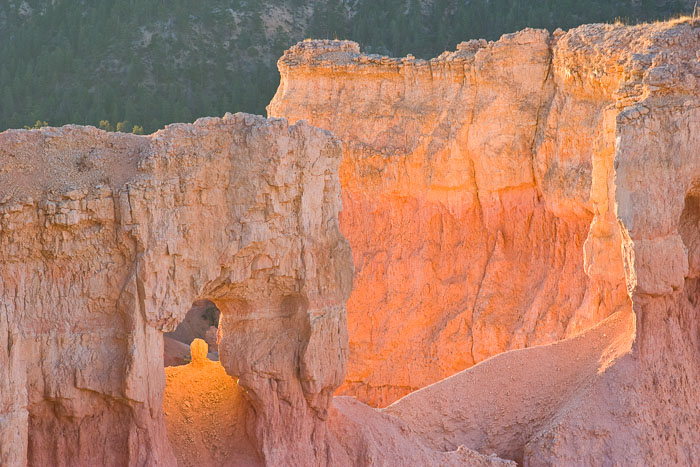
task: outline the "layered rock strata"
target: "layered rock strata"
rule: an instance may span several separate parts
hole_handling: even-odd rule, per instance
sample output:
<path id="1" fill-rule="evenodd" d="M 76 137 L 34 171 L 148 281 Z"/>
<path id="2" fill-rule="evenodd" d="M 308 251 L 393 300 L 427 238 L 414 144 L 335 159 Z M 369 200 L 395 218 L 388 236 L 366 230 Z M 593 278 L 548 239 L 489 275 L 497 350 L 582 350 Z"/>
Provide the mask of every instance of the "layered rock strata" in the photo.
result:
<path id="1" fill-rule="evenodd" d="M 435 59 L 393 58 L 361 54 L 356 43 L 345 41 L 305 41 L 289 49 L 278 62 L 282 82 L 268 109 L 269 115 L 304 121 L 332 131 L 343 140 L 341 229 L 352 245 L 356 275 L 348 306 L 350 353 L 346 382 L 340 391 L 379 407 L 504 351 L 555 342 L 592 327 L 611 314 L 631 307 L 621 252 L 622 236 L 615 210 L 615 168 L 621 151 L 635 152 L 621 135 L 655 110 L 674 113 L 697 107 L 698 23 L 686 20 L 637 26 L 591 25 L 551 35 L 538 29 L 506 35 L 496 42 L 469 41 Z M 653 132 L 676 134 L 678 125 L 697 126 L 679 113 L 640 135 L 640 145 L 662 138 Z M 678 151 L 678 144 L 658 150 L 663 154 Z"/>
<path id="2" fill-rule="evenodd" d="M 219 351 L 224 369 L 238 380 L 250 409 L 244 427 L 258 457 L 275 466 L 281 463 L 312 464 L 327 454 L 325 419 L 333 392 L 343 381 L 347 351 L 346 300 L 352 286 L 352 263 L 348 244 L 338 229 L 340 144 L 327 132 L 302 123 L 290 127 L 285 121 L 240 114 L 170 126 L 148 137 L 106 132 L 87 127 L 48 128 L 37 131 L 6 131 L 0 138 L 0 465 L 175 465 L 176 460 L 168 444 L 162 408 L 164 383 L 162 331 L 172 331 L 196 299 L 212 299 L 222 312 Z"/>

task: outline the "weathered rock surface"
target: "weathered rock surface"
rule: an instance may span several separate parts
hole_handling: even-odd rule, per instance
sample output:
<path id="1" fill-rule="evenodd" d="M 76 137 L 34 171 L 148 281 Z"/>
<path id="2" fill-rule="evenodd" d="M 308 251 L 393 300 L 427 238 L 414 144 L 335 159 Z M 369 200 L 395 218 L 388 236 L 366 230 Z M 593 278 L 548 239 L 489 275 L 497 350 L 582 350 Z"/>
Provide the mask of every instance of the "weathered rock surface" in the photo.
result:
<path id="1" fill-rule="evenodd" d="M 339 139 L 305 124 L 239 114 L 168 127 L 150 136 L 111 134 L 87 127 L 0 132 L 0 465 L 163 465 L 228 462 L 274 465 L 556 465 L 692 465 L 700 456 L 700 149 L 700 21 L 631 26 L 591 25 L 552 35 L 530 29 L 493 43 L 469 42 L 431 62 L 364 56 L 350 42 L 304 42 L 281 58 L 283 82 L 269 112 L 311 121 L 337 131 L 345 143 L 342 165 Z M 206 343 L 194 340 L 190 365 L 167 369 L 172 392 L 164 400 L 163 331 L 172 331 L 195 300 L 207 298 L 219 307 L 220 364 L 206 360 Z M 351 292 L 353 259 L 360 276 L 350 298 L 351 368 L 344 390 L 380 406 L 420 386 L 422 388 L 381 410 L 333 392 L 343 383 L 348 352 L 345 303 Z M 342 183 L 345 208 L 338 224 Z M 351 238 L 354 259 L 340 229 Z M 204 449 L 194 458 L 187 445 Z"/>
<path id="2" fill-rule="evenodd" d="M 566 340 L 546 346 L 508 352 L 408 396 L 389 406 L 385 411 L 403 420 L 432 445 L 447 448 L 461 444 L 530 465 L 694 465 L 700 455 L 700 338 L 700 275 L 695 261 L 700 230 L 700 205 L 698 201 L 700 173 L 700 67 L 686 53 L 671 54 L 666 66 L 678 68 L 677 81 L 666 84 L 664 93 L 644 88 L 640 102 L 616 114 L 616 146 L 612 165 L 614 175 L 592 183 L 601 187 L 597 195 L 612 200 L 607 213 L 597 204 L 598 223 L 612 216 L 616 222 L 605 227 L 621 239 L 621 247 L 601 252 L 611 258 L 616 254 L 623 258 L 625 282 L 632 304 L 632 310 L 621 309 L 590 330 Z M 694 47 L 700 45 L 697 31 L 690 38 Z"/>
<path id="3" fill-rule="evenodd" d="M 379 407 L 504 351 L 550 343 L 577 334 L 616 312 L 630 307 L 620 249 L 622 239 L 615 212 L 614 167 L 623 125 L 634 125 L 654 108 L 686 109 L 697 105 L 698 24 L 688 21 L 635 26 L 589 25 L 565 33 L 530 30 L 503 36 L 498 42 L 469 41 L 435 59 L 393 58 L 361 54 L 356 43 L 345 41 L 306 41 L 291 48 L 278 62 L 282 81 L 267 113 L 294 121 L 303 120 L 336 133 L 343 141 L 341 229 L 352 245 L 356 276 L 348 307 L 350 354 L 346 382 L 340 391 Z M 655 140 L 655 133 L 675 133 L 678 125 L 696 125 L 679 114 L 648 129 L 640 141 Z M 672 279 L 677 288 L 683 277 L 682 269 L 675 268 Z"/>
<path id="4" fill-rule="evenodd" d="M 164 384 L 162 331 L 172 331 L 196 299 L 209 298 L 222 310 L 220 353 L 224 369 L 236 378 L 254 412 L 246 425 L 257 455 L 269 463 L 312 463 L 326 452 L 325 418 L 333 393 L 343 380 L 347 350 L 345 303 L 353 280 L 349 246 L 338 230 L 340 145 L 332 135 L 303 123 L 291 127 L 284 121 L 239 114 L 217 119 L 202 119 L 191 125 L 172 125 L 148 137 L 107 133 L 88 127 L 49 128 L 38 131 L 8 131 L 0 134 L 0 404 L 0 464 L 5 465 L 175 465 L 175 459 L 167 441 L 162 407 Z"/>
<path id="5" fill-rule="evenodd" d="M 462 446 L 447 453 L 422 444 L 398 418 L 380 414 L 363 404 L 332 403 L 333 394 L 344 380 L 347 347 L 346 302 L 352 286 L 352 262 L 349 246 L 338 228 L 340 145 L 330 134 L 303 123 L 291 127 L 284 121 L 239 114 L 218 119 L 202 119 L 191 125 L 172 125 L 149 137 L 106 133 L 89 127 L 46 128 L 39 131 L 10 131 L 0 134 L 2 150 L 0 260 L 2 362 L 0 440 L 3 465 L 189 465 L 196 462 L 206 465 L 319 465 L 386 464 L 417 459 L 429 465 L 513 465 L 508 461 L 483 455 Z M 172 331 L 195 300 L 207 297 L 220 309 L 219 347 L 221 363 L 206 360 L 206 342 L 193 340 L 190 364 L 166 369 L 170 386 L 164 400 L 163 331 Z M 368 416 L 374 421 L 363 429 L 352 428 Z"/>
<path id="6" fill-rule="evenodd" d="M 334 41 L 300 43 L 278 62 L 283 81 L 268 111 L 272 115 L 304 120 L 336 132 L 345 143 L 341 175 L 345 208 L 340 227 L 352 243 L 357 283 L 348 304 L 351 353 L 345 392 L 379 405 L 494 354 L 513 349 L 409 395 L 381 411 L 405 422 L 428 447 L 449 451 L 461 445 L 531 465 L 692 465 L 700 455 L 700 300 L 698 247 L 700 239 L 700 21 L 685 20 L 635 26 L 590 25 L 552 35 L 530 30 L 503 37 L 498 43 L 468 42 L 432 61 L 366 56 L 353 43 Z M 517 348 L 562 340 L 530 349 Z"/>

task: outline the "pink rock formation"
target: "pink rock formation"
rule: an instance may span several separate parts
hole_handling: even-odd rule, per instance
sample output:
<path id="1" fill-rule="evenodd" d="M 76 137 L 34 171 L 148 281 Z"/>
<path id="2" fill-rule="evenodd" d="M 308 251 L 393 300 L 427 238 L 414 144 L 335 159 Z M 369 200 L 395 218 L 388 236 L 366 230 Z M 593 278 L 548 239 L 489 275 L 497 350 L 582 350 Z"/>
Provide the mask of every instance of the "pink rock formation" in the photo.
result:
<path id="1" fill-rule="evenodd" d="M 302 123 L 291 127 L 284 121 L 239 114 L 218 119 L 200 119 L 193 125 L 172 125 L 150 136 L 111 134 L 88 127 L 49 128 L 36 131 L 10 131 L 0 134 L 3 155 L 1 171 L 0 292 L 3 297 L 1 355 L 5 379 L 0 382 L 0 443 L 3 465 L 188 465 L 192 453 L 179 444 L 174 452 L 168 442 L 163 405 L 168 413 L 169 439 L 176 443 L 202 436 L 201 427 L 221 426 L 221 438 L 202 451 L 201 462 L 219 465 L 219 461 L 274 465 L 348 465 L 380 458 L 415 459 L 446 465 L 511 465 L 506 461 L 482 455 L 462 446 L 450 453 L 424 446 L 399 419 L 380 415 L 366 405 L 331 404 L 334 393 L 344 380 L 347 347 L 346 302 L 353 282 L 350 248 L 338 228 L 340 144 L 331 134 Z M 194 340 L 191 365 L 167 369 L 172 386 L 164 405 L 163 332 L 172 330 L 197 298 L 210 298 L 220 310 L 220 365 L 205 360 L 206 342 Z M 347 427 L 370 415 L 374 427 L 346 438 Z M 201 418 L 212 414 L 210 400 L 229 408 L 218 421 Z M 222 369 L 237 380 L 220 387 L 215 382 L 226 382 Z"/>
<path id="2" fill-rule="evenodd" d="M 0 460 L 3 465 L 162 465 L 235 462 L 271 465 L 547 465 L 691 465 L 700 455 L 700 252 L 700 22 L 688 20 L 630 27 L 592 24 L 561 34 L 527 30 L 492 43 L 470 42 L 430 62 L 361 55 L 353 42 L 304 42 L 280 59 L 283 81 L 269 113 L 304 118 L 339 132 L 345 146 L 342 163 L 339 139 L 307 124 L 238 114 L 169 127 L 150 136 L 111 134 L 85 127 L 0 132 Z M 211 299 L 222 312 L 219 327 L 221 364 L 207 361 L 204 341 L 194 343 L 191 364 L 168 369 L 169 393 L 164 403 L 163 331 L 172 331 L 196 299 Z M 348 352 L 345 303 L 352 290 L 352 259 L 359 274 L 350 301 L 351 367 L 344 389 L 380 406 L 421 387 L 382 410 L 333 392 L 343 383 Z M 202 457 L 168 445 L 197 437 Z M 213 425 L 222 436 L 207 447 L 201 431 Z M 345 209 L 338 224 L 342 183 Z M 352 257 L 341 227 L 355 248 Z"/>
<path id="3" fill-rule="evenodd" d="M 290 126 L 284 121 L 239 114 L 218 119 L 200 119 L 193 125 L 172 125 L 150 136 L 107 133 L 88 127 L 45 128 L 39 131 L 8 131 L 0 134 L 0 367 L 0 462 L 4 465 L 175 465 L 175 459 L 167 441 L 162 406 L 164 384 L 162 331 L 172 331 L 196 298 L 210 298 L 222 309 L 220 357 L 228 373 L 240 378 L 239 383 L 256 412 L 247 425 L 259 456 L 272 464 L 284 458 L 302 463 L 324 455 L 324 418 L 333 393 L 343 380 L 347 345 L 345 303 L 353 282 L 350 249 L 338 229 L 340 145 L 332 135 L 304 124 Z"/>
<path id="4" fill-rule="evenodd" d="M 670 92 L 681 95 L 696 86 L 696 30 L 689 21 L 631 27 L 607 25 L 584 26 L 566 33 L 529 30 L 503 36 L 498 42 L 469 41 L 431 61 L 360 54 L 357 44 L 346 41 L 305 41 L 293 47 L 278 61 L 282 81 L 267 113 L 294 121 L 305 119 L 338 135 L 343 140 L 341 229 L 352 245 L 356 275 L 348 306 L 350 353 L 346 383 L 340 391 L 379 407 L 506 350 L 551 343 L 591 327 L 615 311 L 631 306 L 624 282 L 623 261 L 617 253 L 621 240 L 614 211 L 614 198 L 606 189 L 613 181 L 618 119 L 640 112 L 635 105 L 648 97 L 652 107 L 656 98 Z"/>

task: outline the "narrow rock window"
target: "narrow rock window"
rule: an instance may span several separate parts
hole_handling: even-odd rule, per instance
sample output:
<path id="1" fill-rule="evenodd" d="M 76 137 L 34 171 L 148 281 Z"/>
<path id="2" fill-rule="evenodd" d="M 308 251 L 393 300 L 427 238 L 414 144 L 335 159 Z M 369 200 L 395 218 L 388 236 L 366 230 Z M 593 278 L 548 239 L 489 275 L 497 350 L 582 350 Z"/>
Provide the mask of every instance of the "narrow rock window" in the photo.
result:
<path id="1" fill-rule="evenodd" d="M 175 331 L 164 334 L 164 367 L 188 364 L 191 360 L 190 345 L 193 340 L 198 338 L 204 340 L 208 345 L 208 359 L 215 361 L 219 360 L 217 344 L 217 331 L 220 315 L 220 311 L 211 300 L 196 300 L 183 320 L 178 326 Z"/>
<path id="2" fill-rule="evenodd" d="M 230 376 L 219 361 L 217 342 L 217 327 L 221 314 L 215 304 L 208 300 L 197 300 L 174 332 L 164 334 L 165 389 L 163 395 L 163 410 L 168 440 L 179 465 L 194 466 L 248 466 L 255 467 L 264 465 L 261 457 L 248 437 L 245 421 L 250 419 L 250 405 L 236 379 Z"/>

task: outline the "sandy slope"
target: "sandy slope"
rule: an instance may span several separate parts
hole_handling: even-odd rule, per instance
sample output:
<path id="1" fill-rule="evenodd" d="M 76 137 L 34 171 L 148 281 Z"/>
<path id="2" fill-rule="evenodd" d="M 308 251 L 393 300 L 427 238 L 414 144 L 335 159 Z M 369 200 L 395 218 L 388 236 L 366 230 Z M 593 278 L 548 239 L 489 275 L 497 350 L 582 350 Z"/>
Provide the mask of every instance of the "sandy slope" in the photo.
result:
<path id="1" fill-rule="evenodd" d="M 458 374 L 408 395 L 382 411 L 402 419 L 432 447 L 443 450 L 454 450 L 461 444 L 485 453 L 495 452 L 502 457 L 522 461 L 524 448 L 528 441 L 542 430 L 568 405 L 573 404 L 606 369 L 614 359 L 629 351 L 634 337 L 635 325 L 633 312 L 629 310 L 616 313 L 591 330 L 554 344 L 507 352 L 494 357 Z"/>

